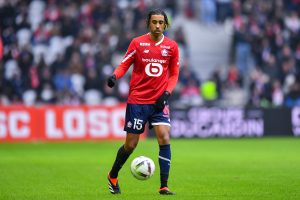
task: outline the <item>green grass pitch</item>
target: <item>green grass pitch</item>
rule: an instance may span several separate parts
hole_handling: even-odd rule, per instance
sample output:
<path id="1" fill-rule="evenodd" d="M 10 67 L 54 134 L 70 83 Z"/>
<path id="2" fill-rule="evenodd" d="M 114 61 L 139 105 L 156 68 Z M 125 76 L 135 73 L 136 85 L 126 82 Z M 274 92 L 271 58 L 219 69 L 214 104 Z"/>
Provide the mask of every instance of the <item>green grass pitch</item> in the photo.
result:
<path id="1" fill-rule="evenodd" d="M 89 142 L 47 143 L 26 143 L 0 144 L 0 200 L 20 199 L 24 200 L 28 199 L 91 200 L 103 200 L 108 199 L 137 200 L 176 199 L 180 200 L 217 199 L 264 199 L 285 199 L 300 199 L 300 140 L 296 138 L 258 138 L 224 139 L 173 139 L 171 143 L 172 151 L 172 160 L 169 187 L 178 193 L 174 196 L 159 196 L 158 191 L 159 184 L 158 147 L 155 139 L 142 140 L 119 174 L 119 178 L 122 195 L 111 195 L 108 190 L 106 176 L 114 160 L 117 149 L 123 143 L 120 141 Z M 134 179 L 130 172 L 129 166 L 134 157 L 144 155 L 151 157 L 157 166 L 154 176 L 145 182 Z"/>

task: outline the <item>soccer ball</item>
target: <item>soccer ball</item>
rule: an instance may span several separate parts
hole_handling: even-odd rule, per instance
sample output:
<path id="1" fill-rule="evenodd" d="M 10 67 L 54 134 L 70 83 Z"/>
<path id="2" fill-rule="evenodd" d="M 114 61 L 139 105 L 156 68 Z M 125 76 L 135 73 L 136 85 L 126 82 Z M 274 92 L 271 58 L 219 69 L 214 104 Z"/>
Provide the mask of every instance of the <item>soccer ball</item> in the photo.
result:
<path id="1" fill-rule="evenodd" d="M 134 177 L 138 179 L 139 180 L 146 180 L 153 176 L 155 169 L 155 165 L 152 159 L 149 158 L 144 156 L 139 156 L 134 159 L 131 164 L 131 171 Z"/>

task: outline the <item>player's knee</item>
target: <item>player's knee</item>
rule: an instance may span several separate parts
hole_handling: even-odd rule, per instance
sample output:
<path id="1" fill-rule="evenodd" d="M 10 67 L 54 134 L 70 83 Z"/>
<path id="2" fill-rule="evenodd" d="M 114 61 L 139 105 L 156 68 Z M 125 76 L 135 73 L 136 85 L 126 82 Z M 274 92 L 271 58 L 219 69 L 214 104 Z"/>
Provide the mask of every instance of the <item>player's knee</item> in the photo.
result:
<path id="1" fill-rule="evenodd" d="M 126 150 L 126 151 L 130 152 L 134 151 L 134 150 L 136 147 L 138 143 L 136 142 L 131 142 L 129 143 L 128 143 L 124 145 Z"/>
<path id="2" fill-rule="evenodd" d="M 169 133 L 166 133 L 162 134 L 159 138 L 159 143 L 162 145 L 169 144 L 170 138 Z"/>

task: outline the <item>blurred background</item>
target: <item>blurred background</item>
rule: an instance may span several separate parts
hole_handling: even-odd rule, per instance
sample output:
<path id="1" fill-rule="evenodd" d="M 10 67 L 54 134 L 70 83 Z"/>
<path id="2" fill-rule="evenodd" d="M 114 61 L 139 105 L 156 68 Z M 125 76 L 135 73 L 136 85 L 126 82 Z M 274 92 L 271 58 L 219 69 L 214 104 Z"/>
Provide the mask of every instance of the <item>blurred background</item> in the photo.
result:
<path id="1" fill-rule="evenodd" d="M 283 132 L 295 133 L 300 123 L 300 112 L 297 108 L 300 104 L 300 0 L 145 0 L 114 0 L 110 1 L 98 0 L 77 1 L 67 0 L 0 0 L 0 105 L 3 109 L 8 106 L 22 105 L 26 106 L 61 105 L 73 106 L 86 105 L 98 105 L 115 106 L 126 102 L 129 86 L 130 73 L 118 81 L 117 87 L 111 89 L 106 86 L 106 79 L 119 64 L 132 38 L 147 32 L 145 21 L 147 12 L 154 8 L 164 8 L 172 25 L 165 34 L 179 43 L 180 53 L 180 74 L 178 83 L 172 95 L 170 103 L 174 111 L 174 129 L 181 127 L 183 118 L 213 118 L 214 114 L 219 113 L 220 118 L 230 120 L 249 118 L 257 120 L 263 130 L 258 135 L 265 133 L 266 126 L 276 129 L 279 134 Z M 241 132 L 252 132 L 250 122 L 238 120 L 236 127 L 247 127 Z M 202 130 L 203 126 L 198 125 L 193 130 L 192 136 Z M 288 129 L 280 130 L 285 123 L 279 123 L 288 119 Z M 278 116 L 269 122 L 264 122 L 267 116 Z M 223 124 L 218 128 L 214 127 L 215 133 L 224 128 Z M 217 111 L 210 108 L 220 108 Z"/>

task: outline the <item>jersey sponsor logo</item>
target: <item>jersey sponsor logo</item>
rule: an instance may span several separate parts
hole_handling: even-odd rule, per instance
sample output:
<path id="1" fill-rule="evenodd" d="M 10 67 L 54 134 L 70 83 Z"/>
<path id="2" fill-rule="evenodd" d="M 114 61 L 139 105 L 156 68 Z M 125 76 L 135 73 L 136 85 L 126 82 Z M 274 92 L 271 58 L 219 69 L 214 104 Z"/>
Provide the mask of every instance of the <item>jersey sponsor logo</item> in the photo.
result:
<path id="1" fill-rule="evenodd" d="M 162 72 L 163 72 L 163 68 L 161 64 L 159 63 L 148 63 L 145 68 L 145 73 L 149 76 L 153 77 L 157 77 L 161 76 Z"/>
<path id="2" fill-rule="evenodd" d="M 140 42 L 140 46 L 150 46 L 150 43 L 148 43 Z"/>
<path id="3" fill-rule="evenodd" d="M 167 62 L 167 60 L 163 60 L 151 58 L 151 59 L 146 58 L 142 58 L 143 63 L 144 62 L 151 63 L 159 63 L 163 64 Z"/>
<path id="4" fill-rule="evenodd" d="M 162 45 L 160 45 L 160 48 L 168 49 L 172 48 L 170 46 Z"/>
<path id="5" fill-rule="evenodd" d="M 164 48 L 161 52 L 162 56 L 168 56 L 168 51 L 165 49 Z"/>

